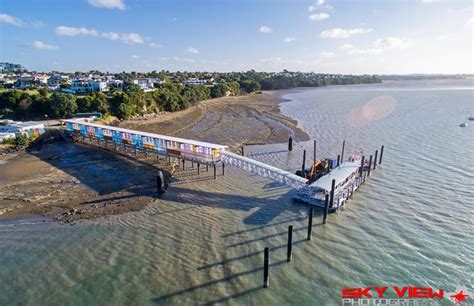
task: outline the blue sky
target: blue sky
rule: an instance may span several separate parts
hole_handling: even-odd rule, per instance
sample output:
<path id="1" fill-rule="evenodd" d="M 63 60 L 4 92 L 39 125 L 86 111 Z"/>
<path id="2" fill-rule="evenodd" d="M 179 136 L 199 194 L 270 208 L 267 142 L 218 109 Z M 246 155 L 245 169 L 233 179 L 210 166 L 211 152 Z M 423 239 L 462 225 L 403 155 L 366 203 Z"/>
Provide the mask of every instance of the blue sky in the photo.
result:
<path id="1" fill-rule="evenodd" d="M 0 0 L 0 61 L 19 63 L 30 69 L 71 71 L 97 69 L 107 71 L 195 70 L 206 71 L 239 71 L 253 69 L 260 71 L 279 71 L 283 69 L 332 73 L 473 73 L 473 5 L 471 1 L 425 0 L 396 1 L 276 0 L 192 0 L 67 0 Z"/>

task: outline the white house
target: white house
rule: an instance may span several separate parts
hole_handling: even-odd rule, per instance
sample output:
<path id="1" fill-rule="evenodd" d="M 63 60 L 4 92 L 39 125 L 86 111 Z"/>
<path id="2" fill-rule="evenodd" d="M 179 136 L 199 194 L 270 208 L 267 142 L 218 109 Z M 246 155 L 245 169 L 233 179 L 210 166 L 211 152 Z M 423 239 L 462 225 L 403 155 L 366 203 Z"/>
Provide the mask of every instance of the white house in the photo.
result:
<path id="1" fill-rule="evenodd" d="M 137 78 L 132 81 L 132 83 L 138 85 L 140 88 L 141 89 L 146 92 L 155 90 L 154 89 L 154 84 L 152 80 L 153 79 L 145 78 Z"/>
<path id="2" fill-rule="evenodd" d="M 88 93 L 98 91 L 104 92 L 108 91 L 107 83 L 102 81 L 98 81 L 78 80 L 74 80 L 71 82 L 71 86 L 70 88 L 72 92 L 77 93 Z"/>
<path id="3" fill-rule="evenodd" d="M 44 124 L 42 123 L 31 121 L 26 122 L 12 121 L 5 120 L 2 126 L 0 123 L 0 132 L 7 133 L 13 133 L 17 137 L 22 135 L 26 135 L 30 137 L 33 136 L 37 136 L 44 133 L 45 129 Z"/>
<path id="4" fill-rule="evenodd" d="M 193 78 L 189 78 L 183 82 L 186 85 L 199 85 L 210 84 L 214 82 L 214 78 L 205 79 Z"/>

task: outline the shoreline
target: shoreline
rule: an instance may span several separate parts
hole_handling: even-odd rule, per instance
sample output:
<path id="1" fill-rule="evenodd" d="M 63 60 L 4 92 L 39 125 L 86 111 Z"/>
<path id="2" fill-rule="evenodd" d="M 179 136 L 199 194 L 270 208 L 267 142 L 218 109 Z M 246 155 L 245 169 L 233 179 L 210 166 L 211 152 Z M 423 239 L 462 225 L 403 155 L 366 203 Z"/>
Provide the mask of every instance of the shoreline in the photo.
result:
<path id="1" fill-rule="evenodd" d="M 126 212 L 142 210 L 157 199 L 152 185 L 156 171 L 161 170 L 169 177 L 173 168 L 164 161 L 136 160 L 88 146 L 64 142 L 45 145 L 40 151 L 21 152 L 7 157 L 6 163 L 0 166 L 0 220 L 4 222 L 30 216 L 50 218 L 67 223 L 83 219 L 93 219 Z M 240 152 L 242 145 L 285 143 L 291 134 L 296 141 L 306 141 L 310 137 L 297 126 L 297 121 L 282 114 L 279 105 L 290 100 L 281 97 L 290 90 L 278 90 L 243 96 L 225 97 L 203 101 L 183 111 L 163 114 L 151 119 L 135 119 L 123 122 L 120 126 L 134 129 L 228 145 L 231 151 Z M 181 180 L 182 173 L 176 173 L 171 179 L 171 184 L 176 180 Z"/>
<path id="2" fill-rule="evenodd" d="M 151 119 L 134 119 L 126 121 L 120 123 L 120 127 L 139 130 L 153 133 L 170 135 L 185 138 L 211 142 L 229 146 L 230 150 L 238 152 L 242 145 L 285 143 L 290 135 L 297 141 L 306 141 L 310 138 L 301 128 L 297 127 L 297 120 L 286 116 L 281 113 L 280 104 L 289 101 L 281 96 L 295 89 L 286 90 L 264 91 L 260 94 L 252 94 L 241 96 L 224 97 L 202 101 L 185 110 L 167 114 Z"/>

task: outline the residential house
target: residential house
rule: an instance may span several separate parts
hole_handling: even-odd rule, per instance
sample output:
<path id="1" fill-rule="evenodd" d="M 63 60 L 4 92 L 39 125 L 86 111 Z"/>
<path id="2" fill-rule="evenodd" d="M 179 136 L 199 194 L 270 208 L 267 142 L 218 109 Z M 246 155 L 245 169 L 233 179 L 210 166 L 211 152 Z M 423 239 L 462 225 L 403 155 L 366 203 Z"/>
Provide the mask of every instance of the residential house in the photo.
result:
<path id="1" fill-rule="evenodd" d="M 108 91 L 108 87 L 106 82 L 101 81 L 79 80 L 73 80 L 71 83 L 70 91 L 74 93 L 87 93 L 99 91 L 102 92 L 106 92 Z"/>

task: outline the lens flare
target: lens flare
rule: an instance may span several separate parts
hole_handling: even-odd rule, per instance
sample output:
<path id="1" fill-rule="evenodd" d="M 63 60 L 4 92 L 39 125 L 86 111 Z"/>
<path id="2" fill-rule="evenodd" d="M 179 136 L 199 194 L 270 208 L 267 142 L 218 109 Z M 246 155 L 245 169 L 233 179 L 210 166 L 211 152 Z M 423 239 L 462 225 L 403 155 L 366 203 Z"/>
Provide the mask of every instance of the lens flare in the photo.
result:
<path id="1" fill-rule="evenodd" d="M 396 105 L 396 101 L 394 97 L 390 96 L 379 96 L 374 98 L 369 101 L 363 106 L 358 107 L 352 110 L 348 115 L 346 121 L 348 124 L 354 127 L 361 127 L 367 124 L 372 121 L 380 120 L 386 117 L 392 113 L 395 109 Z"/>

